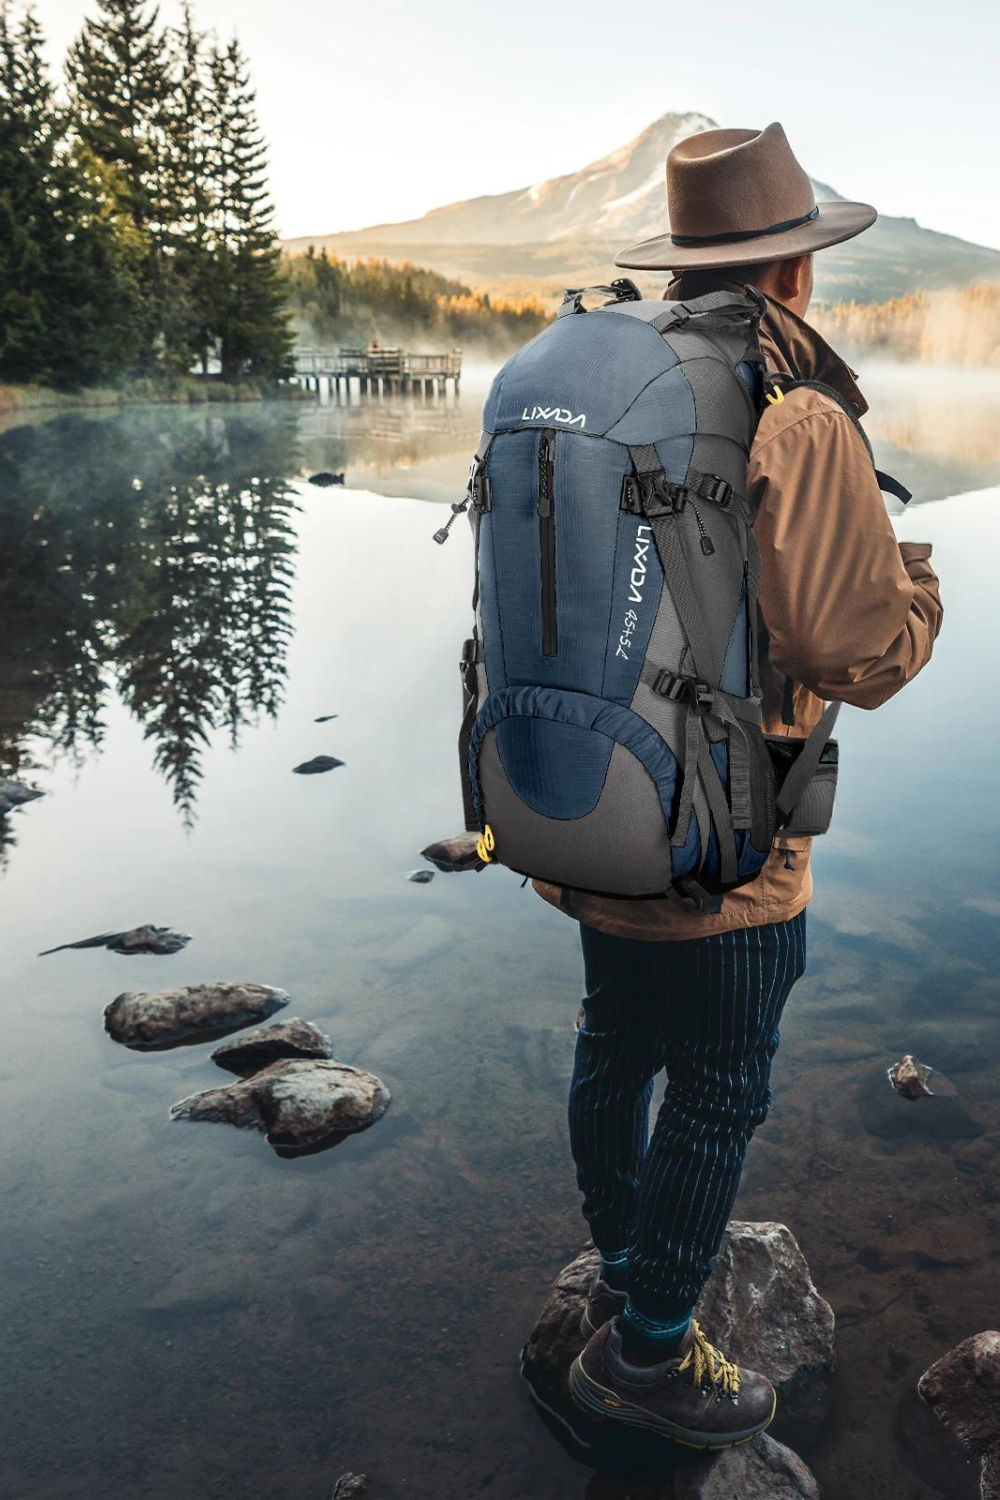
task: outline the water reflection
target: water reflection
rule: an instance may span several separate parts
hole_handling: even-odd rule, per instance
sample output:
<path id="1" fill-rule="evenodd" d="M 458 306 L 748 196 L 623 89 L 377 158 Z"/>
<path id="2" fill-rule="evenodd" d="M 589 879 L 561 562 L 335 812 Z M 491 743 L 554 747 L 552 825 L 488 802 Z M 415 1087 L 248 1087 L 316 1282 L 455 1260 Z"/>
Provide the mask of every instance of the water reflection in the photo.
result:
<path id="1" fill-rule="evenodd" d="M 153 744 L 153 758 L 186 822 L 194 819 L 202 750 L 212 730 L 224 728 L 235 743 L 241 728 L 262 714 L 275 716 L 281 700 L 290 623 L 289 597 L 295 554 L 290 479 L 297 469 L 297 421 L 286 412 L 210 415 L 144 410 L 102 419 L 73 415 L 0 435 L 0 489 L 4 496 L 0 558 L 0 636 L 4 669 L 0 686 L 0 771 L 12 774 L 34 767 L 37 755 L 80 758 L 103 743 L 106 696 L 114 686 Z M 12 837 L 0 819 L 0 839 Z"/>

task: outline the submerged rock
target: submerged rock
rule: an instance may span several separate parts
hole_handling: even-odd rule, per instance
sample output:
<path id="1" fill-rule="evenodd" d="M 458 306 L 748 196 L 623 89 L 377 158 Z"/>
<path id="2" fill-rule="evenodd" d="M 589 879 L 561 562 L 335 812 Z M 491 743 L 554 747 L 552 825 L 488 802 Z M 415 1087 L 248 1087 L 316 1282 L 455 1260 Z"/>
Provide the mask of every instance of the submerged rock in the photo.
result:
<path id="1" fill-rule="evenodd" d="M 343 485 L 345 481 L 345 472 L 336 473 L 328 471 L 320 471 L 308 478 L 309 483 L 318 487 L 330 487 L 336 485 Z"/>
<path id="2" fill-rule="evenodd" d="M 215 1314 L 246 1305 L 250 1297 L 251 1286 L 247 1258 L 244 1252 L 235 1251 L 229 1254 L 215 1254 L 198 1259 L 180 1268 L 161 1289 L 140 1305 L 140 1310 L 148 1316 L 160 1319 L 185 1318 Z"/>
<path id="3" fill-rule="evenodd" d="M 946 1146 L 956 1141 L 976 1138 L 983 1133 L 983 1125 L 976 1120 L 959 1097 L 954 1083 L 942 1074 L 935 1073 L 933 1093 L 917 1095 L 930 1100 L 918 1111 L 903 1106 L 897 1091 L 885 1088 L 885 1074 L 874 1070 L 859 1081 L 857 1098 L 862 1125 L 873 1135 L 891 1145 L 909 1139 L 933 1139 Z"/>
<path id="4" fill-rule="evenodd" d="M 442 872 L 449 873 L 483 869 L 487 866 L 479 857 L 477 849 L 479 835 L 475 833 L 464 833 L 432 844 L 420 851 L 422 857 L 426 859 Z"/>
<path id="5" fill-rule="evenodd" d="M 181 951 L 191 940 L 190 935 L 176 932 L 169 928 L 147 924 L 136 928 L 122 932 L 105 933 L 86 939 L 60 945 L 51 949 L 42 951 L 38 956 L 46 956 L 62 951 L 103 947 L 124 955 L 140 954 L 167 955 Z"/>
<path id="6" fill-rule="evenodd" d="M 311 1023 L 293 1016 L 267 1027 L 262 1027 L 227 1042 L 212 1052 L 211 1057 L 221 1067 L 237 1072 L 261 1068 L 280 1059 L 289 1058 L 333 1058 L 332 1040 Z"/>
<path id="7" fill-rule="evenodd" d="M 407 877 L 408 882 L 422 884 L 431 882 L 434 877 L 434 871 L 423 869 L 416 869 L 408 872 Z"/>
<path id="8" fill-rule="evenodd" d="M 908 1100 L 915 1100 L 924 1095 L 933 1096 L 928 1082 L 933 1068 L 918 1062 L 912 1054 L 905 1054 L 902 1059 L 887 1070 L 888 1079 L 895 1092 Z"/>
<path id="9" fill-rule="evenodd" d="M 697 1315 L 709 1338 L 734 1360 L 769 1375 L 778 1390 L 780 1420 L 787 1424 L 819 1426 L 826 1416 L 831 1378 L 835 1367 L 833 1311 L 814 1286 L 807 1265 L 791 1232 L 782 1224 L 732 1221 L 727 1228 L 714 1271 L 697 1306 Z M 542 1405 L 578 1432 L 585 1420 L 570 1399 L 566 1383 L 568 1369 L 585 1342 L 579 1326 L 584 1303 L 600 1262 L 597 1250 L 588 1247 L 559 1274 L 522 1354 L 522 1371 Z"/>
<path id="10" fill-rule="evenodd" d="M 984 1500 L 997 1500 L 1000 1495 L 1000 1331 L 989 1330 L 963 1341 L 926 1370 L 918 1382 L 918 1393 L 944 1424 L 969 1450 L 983 1460 L 981 1493 Z"/>
<path id="11" fill-rule="evenodd" d="M 311 760 L 303 763 L 293 768 L 294 773 L 305 775 L 319 774 L 344 765 L 342 761 L 333 757 L 325 755 L 318 755 Z"/>
<path id="12" fill-rule="evenodd" d="M 336 719 L 340 715 L 336 714 L 326 714 L 328 715 L 319 716 L 314 719 L 314 723 L 322 724 Z"/>
<path id="13" fill-rule="evenodd" d="M 105 1027 L 114 1040 L 130 1046 L 145 1047 L 167 1046 L 193 1037 L 217 1035 L 263 1021 L 289 1003 L 289 997 L 285 991 L 265 985 L 221 982 L 216 984 L 187 986 L 155 992 L 127 992 L 120 995 L 105 1009 Z"/>
<path id="14" fill-rule="evenodd" d="M 367 1493 L 366 1475 L 358 1475 L 348 1472 L 341 1476 L 336 1482 L 332 1493 L 331 1500 L 358 1500 Z"/>
<path id="15" fill-rule="evenodd" d="M 373 1124 L 386 1110 L 392 1097 L 383 1082 L 374 1075 L 332 1059 L 313 1060 L 285 1060 L 273 1064 L 240 1083 L 199 1093 L 172 1106 L 171 1119 L 224 1123 L 265 1133 L 270 1144 L 297 1147 L 314 1145 L 333 1135 L 358 1132 Z"/>
<path id="16" fill-rule="evenodd" d="M 43 791 L 27 784 L 10 778 L 0 777 L 0 816 L 6 815 L 15 808 L 45 795 Z"/>

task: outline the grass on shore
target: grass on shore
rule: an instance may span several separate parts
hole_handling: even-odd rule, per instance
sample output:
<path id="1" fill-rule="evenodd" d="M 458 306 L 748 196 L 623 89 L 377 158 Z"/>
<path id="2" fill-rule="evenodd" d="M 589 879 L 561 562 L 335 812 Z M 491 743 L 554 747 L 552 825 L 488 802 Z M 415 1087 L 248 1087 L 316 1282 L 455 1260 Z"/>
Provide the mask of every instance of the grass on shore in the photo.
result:
<path id="1" fill-rule="evenodd" d="M 143 404 L 192 404 L 254 402 L 271 399 L 302 399 L 307 393 L 297 385 L 249 379 L 238 383 L 227 383 L 212 377 L 205 379 L 189 376 L 171 380 L 150 378 L 132 380 L 121 385 L 82 388 L 74 391 L 59 390 L 35 384 L 15 385 L 0 385 L 0 413 L 49 409 L 72 409 L 80 407 L 116 407 Z"/>

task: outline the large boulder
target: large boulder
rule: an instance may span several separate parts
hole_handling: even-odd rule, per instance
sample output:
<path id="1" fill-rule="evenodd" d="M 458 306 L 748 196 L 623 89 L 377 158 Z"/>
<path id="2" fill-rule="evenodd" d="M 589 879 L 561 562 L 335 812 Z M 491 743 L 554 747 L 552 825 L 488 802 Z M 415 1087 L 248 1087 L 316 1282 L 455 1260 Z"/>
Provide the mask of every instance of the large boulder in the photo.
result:
<path id="1" fill-rule="evenodd" d="M 815 1288 L 795 1239 L 783 1224 L 730 1222 L 712 1275 L 696 1313 L 709 1335 L 729 1357 L 769 1375 L 779 1392 L 779 1413 L 786 1426 L 817 1425 L 826 1413 L 830 1379 L 835 1368 L 833 1312 Z M 619 1434 L 590 1424 L 569 1397 L 566 1374 L 586 1340 L 579 1327 L 582 1310 L 599 1265 L 598 1251 L 590 1245 L 560 1272 L 522 1353 L 522 1371 L 544 1416 L 562 1427 L 583 1452 L 599 1452 L 604 1436 L 616 1443 Z M 742 1500 L 819 1496 L 815 1480 L 796 1455 L 766 1436 L 750 1445 L 680 1465 L 665 1496 L 685 1500 L 738 1495 Z M 662 1467 L 664 1443 L 652 1445 Z"/>
<path id="2" fill-rule="evenodd" d="M 918 1383 L 918 1393 L 951 1432 L 973 1453 L 982 1458 L 981 1500 L 1000 1500 L 1000 1331 L 988 1330 L 962 1342 L 925 1371 Z"/>
<path id="3" fill-rule="evenodd" d="M 799 1457 L 787 1447 L 771 1438 L 765 1433 L 752 1442 L 733 1448 L 705 1461 L 688 1463 L 677 1470 L 670 1493 L 670 1500 L 822 1500 L 821 1491 L 815 1477 Z"/>
<path id="4" fill-rule="evenodd" d="M 364 1130 L 384 1114 L 392 1096 L 378 1077 L 333 1059 L 279 1060 L 242 1082 L 196 1094 L 172 1106 L 171 1119 L 223 1123 L 263 1132 L 272 1145 L 299 1148 L 315 1146 L 333 1137 Z"/>
<path id="5" fill-rule="evenodd" d="M 105 1028 L 115 1041 L 137 1048 L 170 1046 L 190 1038 L 222 1035 L 261 1022 L 288 1003 L 289 997 L 285 991 L 270 986 L 235 982 L 222 982 L 179 987 L 157 992 L 125 992 L 105 1008 Z"/>
<path id="6" fill-rule="evenodd" d="M 724 1235 L 714 1270 L 698 1304 L 697 1316 L 710 1338 L 737 1362 L 767 1374 L 777 1387 L 782 1424 L 819 1426 L 828 1409 L 830 1381 L 836 1366 L 833 1311 L 814 1286 L 805 1260 L 791 1232 L 783 1224 L 732 1221 Z M 556 1408 L 569 1399 L 565 1389 L 565 1373 L 585 1341 L 578 1328 L 583 1305 L 599 1264 L 598 1251 L 588 1247 L 560 1273 L 524 1350 L 523 1371 L 545 1403 Z"/>
<path id="7" fill-rule="evenodd" d="M 733 1221 L 728 1226 L 711 1276 L 698 1304 L 697 1317 L 712 1339 L 718 1342 L 730 1359 L 765 1373 L 776 1384 L 782 1422 L 820 1427 L 828 1412 L 831 1379 L 836 1368 L 833 1310 L 817 1291 L 799 1246 L 787 1227 L 779 1223 Z"/>

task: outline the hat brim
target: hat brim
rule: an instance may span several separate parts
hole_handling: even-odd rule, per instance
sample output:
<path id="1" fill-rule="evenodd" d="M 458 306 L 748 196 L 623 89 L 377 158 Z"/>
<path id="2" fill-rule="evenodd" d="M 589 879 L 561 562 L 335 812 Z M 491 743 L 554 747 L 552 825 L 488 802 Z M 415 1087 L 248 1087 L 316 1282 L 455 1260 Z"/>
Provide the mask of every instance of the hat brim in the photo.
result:
<path id="1" fill-rule="evenodd" d="M 694 246 L 677 246 L 668 233 L 638 243 L 617 254 L 614 264 L 623 268 L 676 270 L 691 269 L 707 269 L 732 265 L 756 264 L 804 255 L 845 241 L 863 232 L 875 222 L 878 214 L 872 205 L 835 200 L 820 203 L 818 217 L 792 230 L 723 244 Z"/>

